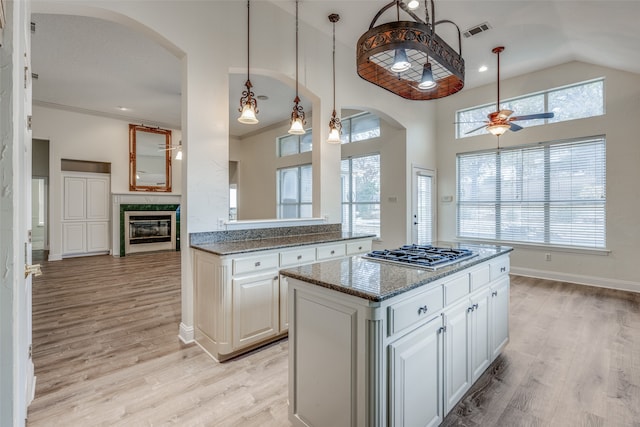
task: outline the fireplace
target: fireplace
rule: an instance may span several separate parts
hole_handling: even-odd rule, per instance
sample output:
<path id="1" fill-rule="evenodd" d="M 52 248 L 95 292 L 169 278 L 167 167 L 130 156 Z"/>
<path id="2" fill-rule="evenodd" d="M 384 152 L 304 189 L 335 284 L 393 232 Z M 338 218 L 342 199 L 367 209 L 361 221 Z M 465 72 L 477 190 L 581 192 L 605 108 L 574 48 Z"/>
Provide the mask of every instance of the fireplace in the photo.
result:
<path id="1" fill-rule="evenodd" d="M 176 211 L 126 211 L 124 220 L 125 234 L 125 254 L 151 251 L 172 250 L 176 250 Z"/>

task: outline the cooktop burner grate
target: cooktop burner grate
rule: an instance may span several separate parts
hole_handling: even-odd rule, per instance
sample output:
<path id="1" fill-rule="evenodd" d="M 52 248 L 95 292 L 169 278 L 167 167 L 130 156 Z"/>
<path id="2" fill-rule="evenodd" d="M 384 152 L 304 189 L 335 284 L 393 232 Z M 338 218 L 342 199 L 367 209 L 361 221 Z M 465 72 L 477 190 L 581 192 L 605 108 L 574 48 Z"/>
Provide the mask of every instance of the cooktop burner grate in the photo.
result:
<path id="1" fill-rule="evenodd" d="M 405 245 L 399 248 L 390 250 L 378 250 L 367 253 L 364 257 L 372 260 L 389 262 L 431 270 L 435 270 L 478 255 L 472 251 L 464 248 L 450 248 L 436 247 L 429 245 L 420 245 L 412 244 L 410 245 Z"/>

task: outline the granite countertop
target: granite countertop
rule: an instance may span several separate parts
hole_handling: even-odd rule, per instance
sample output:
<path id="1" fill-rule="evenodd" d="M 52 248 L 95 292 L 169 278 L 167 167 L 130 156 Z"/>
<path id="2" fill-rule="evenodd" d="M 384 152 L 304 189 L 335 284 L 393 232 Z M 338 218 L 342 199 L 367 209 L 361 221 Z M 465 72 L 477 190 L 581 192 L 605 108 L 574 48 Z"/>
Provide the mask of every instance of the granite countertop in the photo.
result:
<path id="1" fill-rule="evenodd" d="M 315 233 L 254 239 L 225 241 L 209 243 L 191 243 L 190 247 L 221 256 L 253 252 L 258 251 L 308 245 L 366 238 L 374 238 L 375 235 L 344 232 L 336 231 L 338 232 Z"/>
<path id="2" fill-rule="evenodd" d="M 512 251 L 512 247 L 473 244 L 436 242 L 433 246 L 456 247 L 472 249 L 478 255 L 474 257 L 435 271 L 430 271 L 418 268 L 371 260 L 357 256 L 315 263 L 287 269 L 281 270 L 279 274 L 340 292 L 376 302 L 382 301 L 402 293 L 464 270 L 464 269 Z"/>

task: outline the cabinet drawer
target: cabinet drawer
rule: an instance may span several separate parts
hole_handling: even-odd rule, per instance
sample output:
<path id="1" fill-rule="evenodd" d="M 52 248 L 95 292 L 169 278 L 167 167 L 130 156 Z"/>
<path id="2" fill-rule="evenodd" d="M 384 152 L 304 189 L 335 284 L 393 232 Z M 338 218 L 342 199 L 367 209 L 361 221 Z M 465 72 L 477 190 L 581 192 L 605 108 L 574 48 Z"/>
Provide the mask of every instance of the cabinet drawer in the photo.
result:
<path id="1" fill-rule="evenodd" d="M 317 248 L 317 260 L 320 260 L 345 256 L 345 243 L 340 244 L 321 246 Z"/>
<path id="2" fill-rule="evenodd" d="M 443 290 L 441 285 L 434 288 L 392 305 L 388 309 L 388 334 L 392 335 L 422 320 L 425 320 L 435 315 L 439 314 L 443 306 Z"/>
<path id="3" fill-rule="evenodd" d="M 314 262 L 316 255 L 316 249 L 312 247 L 305 248 L 299 248 L 295 250 L 280 253 L 280 266 L 283 267 L 294 265 L 297 265 Z"/>
<path id="4" fill-rule="evenodd" d="M 490 262 L 491 272 L 491 281 L 495 280 L 501 276 L 509 273 L 510 269 L 510 265 L 508 256 L 503 258 L 495 259 Z"/>
<path id="5" fill-rule="evenodd" d="M 350 242 L 346 244 L 346 251 L 347 255 L 351 255 L 363 253 L 370 252 L 372 248 L 372 241 L 370 240 L 368 241 Z"/>
<path id="6" fill-rule="evenodd" d="M 277 252 L 272 254 L 264 254 L 256 256 L 239 258 L 233 260 L 233 275 L 261 271 L 268 269 L 277 269 L 279 260 Z"/>
<path id="7" fill-rule="evenodd" d="M 469 274 L 465 274 L 452 280 L 448 281 L 444 283 L 444 304 L 448 305 L 463 297 L 469 293 Z"/>
<path id="8" fill-rule="evenodd" d="M 491 279 L 490 272 L 490 265 L 488 264 L 480 267 L 470 272 L 470 277 L 471 291 L 474 291 L 489 283 Z"/>

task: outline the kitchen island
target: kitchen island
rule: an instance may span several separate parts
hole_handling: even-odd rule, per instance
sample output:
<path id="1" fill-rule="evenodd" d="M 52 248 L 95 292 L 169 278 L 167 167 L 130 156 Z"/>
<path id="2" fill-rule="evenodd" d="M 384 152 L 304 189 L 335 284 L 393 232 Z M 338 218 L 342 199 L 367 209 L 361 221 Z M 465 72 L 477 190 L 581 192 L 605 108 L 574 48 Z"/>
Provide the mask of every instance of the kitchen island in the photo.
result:
<path id="1" fill-rule="evenodd" d="M 433 271 L 372 260 L 357 256 L 296 267 L 280 271 L 288 280 L 289 304 L 289 418 L 295 426 L 424 426 L 437 425 L 500 353 L 509 340 L 509 247 L 439 243 L 438 246 L 471 248 L 476 256 Z"/>

